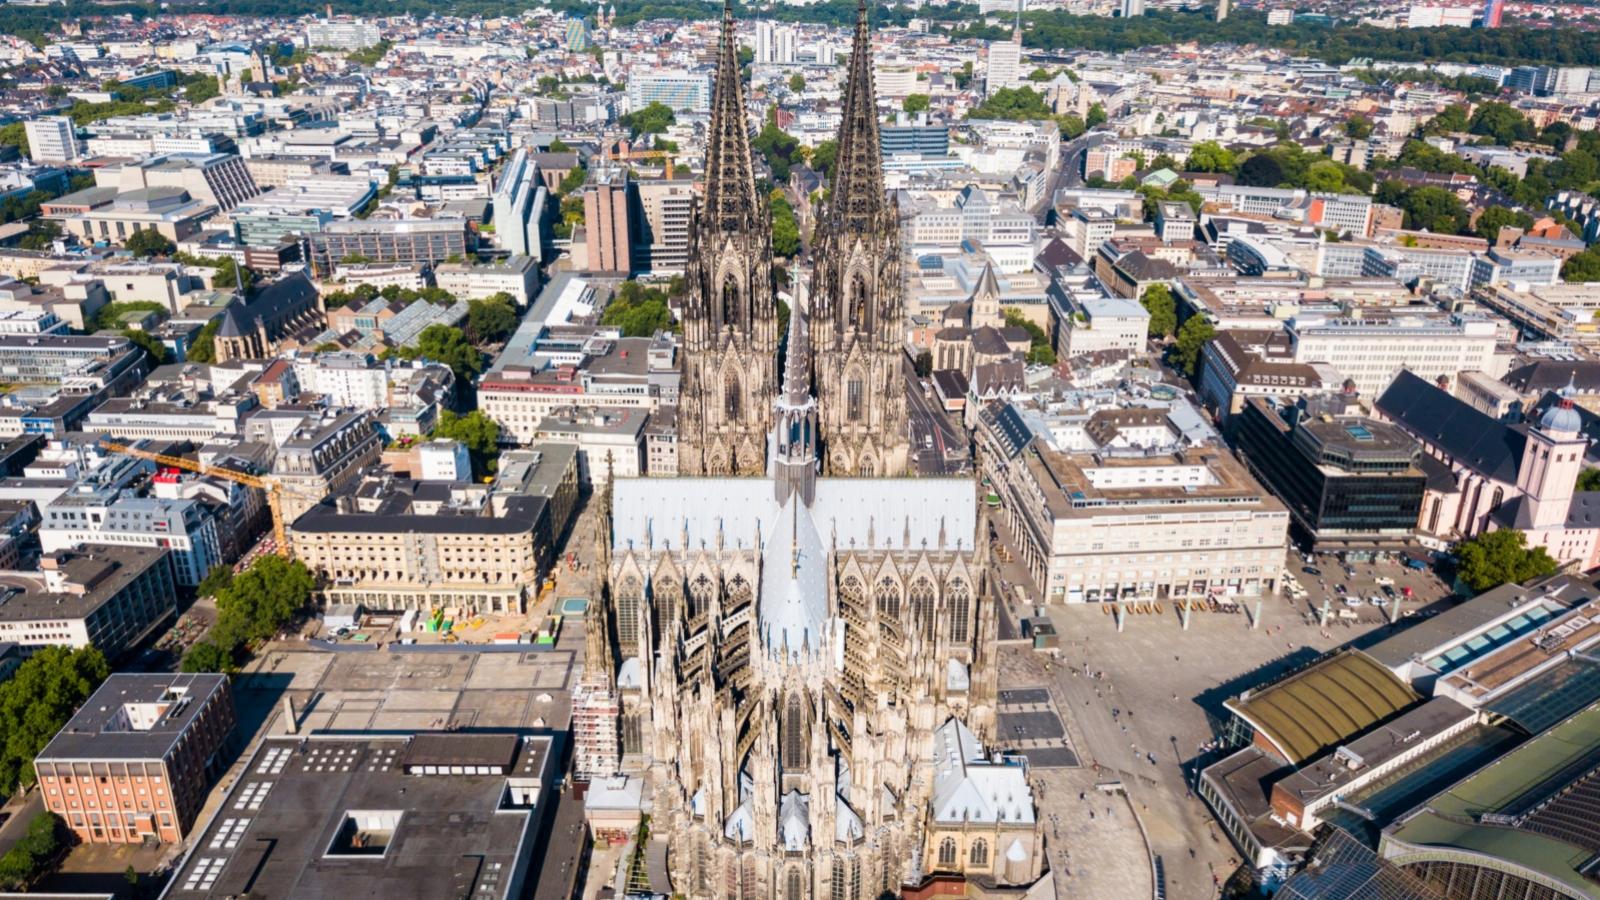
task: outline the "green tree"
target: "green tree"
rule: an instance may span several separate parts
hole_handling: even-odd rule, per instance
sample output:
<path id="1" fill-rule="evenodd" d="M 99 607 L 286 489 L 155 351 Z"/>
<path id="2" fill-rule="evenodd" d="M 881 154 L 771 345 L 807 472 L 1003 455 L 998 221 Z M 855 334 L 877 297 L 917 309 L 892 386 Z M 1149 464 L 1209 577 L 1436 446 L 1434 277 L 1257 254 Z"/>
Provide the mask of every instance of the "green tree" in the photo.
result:
<path id="1" fill-rule="evenodd" d="M 779 182 L 787 182 L 792 162 L 798 150 L 798 141 L 777 126 L 775 115 L 777 109 L 773 106 L 762 129 L 751 142 L 752 148 L 763 155 L 772 171 L 773 179 Z"/>
<path id="2" fill-rule="evenodd" d="M 1173 352 L 1178 368 L 1192 379 L 1197 376 L 1201 352 L 1204 346 L 1215 334 L 1214 325 L 1203 315 L 1192 315 L 1177 332 L 1177 338 Z"/>
<path id="3" fill-rule="evenodd" d="M 435 323 L 422 331 L 413 345 L 392 351 L 403 358 L 431 360 L 449 366 L 460 385 L 468 385 L 484 368 L 484 355 L 467 338 L 462 329 Z"/>
<path id="4" fill-rule="evenodd" d="M 560 139 L 558 138 L 552 140 L 548 146 L 548 151 L 552 153 L 564 153 L 572 151 L 570 146 Z"/>
<path id="5" fill-rule="evenodd" d="M 1037 83 L 1051 82 L 1055 77 L 1044 68 L 1040 67 L 1033 70 L 1027 77 L 1029 81 Z"/>
<path id="6" fill-rule="evenodd" d="M 921 350 L 914 359 L 914 371 L 919 378 L 928 378 L 931 374 L 933 365 L 933 361 L 931 352 L 927 350 Z"/>
<path id="7" fill-rule="evenodd" d="M 207 322 L 201 329 L 194 342 L 188 349 L 185 358 L 196 363 L 209 364 L 215 361 L 215 337 L 220 328 L 221 320 L 219 316 Z"/>
<path id="8" fill-rule="evenodd" d="M 987 96 L 983 102 L 968 112 L 968 119 L 1012 120 L 1016 121 L 1050 119 L 1053 113 L 1045 103 L 1043 95 L 1027 87 L 1000 88 Z"/>
<path id="9" fill-rule="evenodd" d="M 1585 468 L 1580 472 L 1574 489 L 1579 492 L 1591 492 L 1600 491 L 1600 468 Z"/>
<path id="10" fill-rule="evenodd" d="M 781 257 L 793 257 L 798 253 L 801 245 L 798 222 L 792 207 L 782 190 L 774 189 L 770 195 L 770 205 L 772 221 L 772 248 L 775 255 Z"/>
<path id="11" fill-rule="evenodd" d="M 930 107 L 930 97 L 928 94 L 916 93 L 906 95 L 902 103 L 902 109 L 909 114 L 914 114 L 925 111 Z"/>
<path id="12" fill-rule="evenodd" d="M 216 595 L 217 621 L 209 637 L 220 649 L 233 652 L 235 648 L 272 638 L 306 606 L 316 585 L 316 580 L 303 563 L 268 554 L 259 558 Z"/>
<path id="13" fill-rule="evenodd" d="M 168 256 L 176 250 L 174 243 L 154 229 L 138 229 L 124 241 L 124 247 L 134 256 L 147 259 L 156 256 Z"/>
<path id="14" fill-rule="evenodd" d="M 19 666 L 9 679 L 0 684 L 0 796 L 10 795 L 19 785 L 28 786 L 36 782 L 32 761 L 110 672 L 105 656 L 95 647 L 73 650 L 58 646 L 48 646 L 39 650 Z"/>
<path id="15" fill-rule="evenodd" d="M 500 429 L 495 420 L 476 409 L 462 416 L 448 409 L 441 413 L 430 437 L 459 441 L 469 452 L 475 477 L 482 477 L 494 471 L 499 450 Z"/>
<path id="16" fill-rule="evenodd" d="M 1344 131 L 1347 136 L 1353 139 L 1359 140 L 1368 138 L 1373 133 L 1374 125 L 1371 119 L 1360 113 L 1353 113 L 1344 124 Z"/>
<path id="17" fill-rule="evenodd" d="M 788 86 L 791 92 L 798 94 L 804 92 L 806 85 L 806 81 L 803 75 L 799 73 L 795 73 L 790 78 L 788 82 Z"/>
<path id="18" fill-rule="evenodd" d="M 1306 188 L 1312 191 L 1327 193 L 1342 193 L 1345 189 L 1343 171 L 1337 163 L 1330 160 L 1313 163 L 1308 169 L 1306 176 Z"/>
<path id="19" fill-rule="evenodd" d="M 1510 105 L 1499 102 L 1488 102 L 1475 109 L 1469 120 L 1467 129 L 1470 133 L 1490 137 L 1496 144 L 1507 145 L 1517 141 L 1533 140 L 1537 133 L 1531 122 L 1519 111 Z"/>
<path id="20" fill-rule="evenodd" d="M 1476 592 L 1480 593 L 1504 584 L 1525 582 L 1531 579 L 1551 574 L 1557 570 L 1557 562 L 1541 547 L 1528 550 L 1525 533 L 1515 530 L 1503 529 L 1483 533 L 1472 539 L 1459 543 L 1454 550 L 1459 564 L 1457 573 L 1461 580 Z"/>
<path id="21" fill-rule="evenodd" d="M 620 117 L 619 122 L 632 130 L 634 136 L 663 133 L 676 122 L 675 114 L 671 107 L 659 102 L 652 102 L 644 107 Z"/>
<path id="22" fill-rule="evenodd" d="M 1500 205 L 1491 205 L 1481 212 L 1474 230 L 1477 235 L 1492 243 L 1496 241 L 1500 230 L 1504 227 L 1510 227 L 1526 229 L 1533 225 L 1533 217 L 1529 214 Z"/>
<path id="23" fill-rule="evenodd" d="M 837 159 L 837 141 L 830 139 L 819 143 L 814 147 L 811 155 L 810 164 L 812 168 L 826 176 L 830 176 Z"/>
<path id="24" fill-rule="evenodd" d="M 1069 140 L 1079 137 L 1088 129 L 1084 120 L 1075 114 L 1070 113 L 1057 116 L 1056 119 L 1061 135 Z"/>
<path id="25" fill-rule="evenodd" d="M 1186 168 L 1191 171 L 1213 173 L 1232 173 L 1238 165 L 1234 153 L 1214 141 L 1203 141 L 1193 146 L 1187 161 Z"/>
<path id="26" fill-rule="evenodd" d="M 232 674 L 236 668 L 234 652 L 224 648 L 209 640 L 201 640 L 192 645 L 182 658 L 180 664 L 180 671 L 187 673 L 217 673 Z"/>
<path id="27" fill-rule="evenodd" d="M 232 583 L 234 573 L 232 567 L 226 564 L 219 564 L 212 567 L 197 587 L 196 592 L 196 597 L 214 597 Z"/>
<path id="28" fill-rule="evenodd" d="M 1102 104 L 1097 102 L 1092 104 L 1085 117 L 1086 126 L 1091 129 L 1095 128 L 1105 123 L 1108 118 L 1107 114 Z"/>
<path id="29" fill-rule="evenodd" d="M 19 121 L 9 124 L 0 127 L 0 146 L 11 146 L 16 147 L 21 155 L 26 157 L 31 155 L 24 122 Z"/>
<path id="30" fill-rule="evenodd" d="M 624 337 L 648 337 L 658 331 L 667 329 L 672 323 L 667 293 L 657 288 L 648 288 L 636 281 L 622 282 L 611 300 L 603 310 L 600 321 L 602 325 L 619 327 Z"/>
<path id="31" fill-rule="evenodd" d="M 517 327 L 518 315 L 512 295 L 504 292 L 498 292 L 488 298 L 469 300 L 466 331 L 471 339 L 478 342 L 489 342 L 501 340 L 510 334 Z"/>
<path id="32" fill-rule="evenodd" d="M 1425 229 L 1442 234 L 1454 234 L 1465 231 L 1469 216 L 1460 199 L 1451 191 L 1431 185 L 1424 185 L 1407 191 L 1400 205 L 1405 212 L 1406 221 L 1409 227 Z"/>
<path id="33" fill-rule="evenodd" d="M 154 365 L 163 365 L 171 361 L 171 354 L 168 348 L 152 334 L 146 331 L 135 329 L 125 329 L 122 334 L 149 355 Z"/>
<path id="34" fill-rule="evenodd" d="M 1237 181 L 1242 184 L 1257 187 L 1276 187 L 1287 181 L 1282 165 L 1275 156 L 1265 153 L 1259 153 L 1249 157 L 1240 165 L 1237 175 Z"/>
<path id="35" fill-rule="evenodd" d="M 1158 283 L 1147 287 L 1140 299 L 1141 304 L 1150 315 L 1149 326 L 1150 335 L 1160 338 L 1172 335 L 1176 327 L 1176 303 L 1167 284 Z"/>
<path id="36" fill-rule="evenodd" d="M 1568 259 L 1563 265 L 1561 273 L 1564 280 L 1568 282 L 1583 283 L 1600 281 L 1600 244 L 1593 244 L 1582 252 Z"/>
<path id="37" fill-rule="evenodd" d="M 53 813 L 45 811 L 35 816 L 28 824 L 25 834 L 0 860 L 0 890 L 25 892 L 56 856 L 61 844 L 62 821 Z"/>
<path id="38" fill-rule="evenodd" d="M 1055 355 L 1048 338 L 1043 329 L 1027 317 L 1021 310 L 1014 308 L 1003 308 L 1002 313 L 1006 327 L 1023 328 L 1030 335 L 1030 347 L 1026 355 L 1026 361 L 1030 364 L 1053 365 L 1055 361 Z"/>
<path id="39" fill-rule="evenodd" d="M 95 314 L 92 325 L 93 330 L 117 330 L 125 327 L 124 317 L 133 313 L 159 313 L 164 318 L 168 309 L 166 305 L 153 301 L 124 301 L 110 303 L 104 306 Z"/>

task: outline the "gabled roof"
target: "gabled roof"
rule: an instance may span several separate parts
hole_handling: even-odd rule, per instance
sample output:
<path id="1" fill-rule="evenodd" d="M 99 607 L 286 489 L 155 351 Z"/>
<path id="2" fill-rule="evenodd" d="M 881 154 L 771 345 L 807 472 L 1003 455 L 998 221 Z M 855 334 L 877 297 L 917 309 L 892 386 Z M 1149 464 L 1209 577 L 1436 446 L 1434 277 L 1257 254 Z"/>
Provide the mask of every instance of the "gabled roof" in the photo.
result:
<path id="1" fill-rule="evenodd" d="M 1377 409 L 1421 442 L 1440 448 L 1457 462 L 1484 476 L 1506 483 L 1515 483 L 1526 441 L 1526 434 L 1518 428 L 1497 421 L 1407 370 L 1402 370 L 1376 402 Z"/>

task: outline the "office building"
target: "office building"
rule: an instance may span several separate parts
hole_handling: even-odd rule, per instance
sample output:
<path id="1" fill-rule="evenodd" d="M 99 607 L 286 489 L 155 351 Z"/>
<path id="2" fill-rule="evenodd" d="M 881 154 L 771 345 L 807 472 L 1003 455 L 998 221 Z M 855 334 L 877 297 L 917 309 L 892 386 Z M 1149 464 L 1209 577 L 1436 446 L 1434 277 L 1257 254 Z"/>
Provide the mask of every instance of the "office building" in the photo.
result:
<path id="1" fill-rule="evenodd" d="M 632 271 L 634 259 L 634 247 L 637 231 L 637 197 L 635 187 L 624 169 L 604 169 L 592 174 L 583 194 L 587 256 L 586 271 L 598 273 L 628 273 Z"/>
<path id="2" fill-rule="evenodd" d="M 647 180 L 636 183 L 636 195 L 640 214 L 637 221 L 642 226 L 633 245 L 634 271 L 657 276 L 681 274 L 687 267 L 690 241 L 689 232 L 695 201 L 693 186 L 689 180 Z"/>
<path id="3" fill-rule="evenodd" d="M 173 185 L 132 190 L 119 193 L 112 202 L 69 217 L 63 223 L 64 228 L 90 243 L 101 241 L 123 243 L 137 231 L 152 230 L 176 244 L 199 233 L 203 222 L 217 212 L 217 207 L 193 198 L 187 190 Z"/>
<path id="4" fill-rule="evenodd" d="M 515 900 L 536 894 L 530 879 L 558 783 L 560 750 L 551 734 L 475 728 L 467 732 L 332 733 L 273 735 L 263 739 L 173 875 L 167 893 L 172 900 L 249 898 L 267 900 L 369 895 L 402 900 L 459 897 L 477 900 Z M 553 866 L 538 871 L 541 880 L 559 880 Z M 584 838 L 562 834 L 560 842 Z"/>
<path id="5" fill-rule="evenodd" d="M 987 69 L 985 79 L 985 95 L 992 96 L 1001 89 L 1016 87 L 1022 81 L 1021 60 L 1022 47 L 1019 40 L 1012 39 L 1001 41 L 992 41 L 988 44 L 987 61 Z"/>
<path id="6" fill-rule="evenodd" d="M 176 587 L 167 550 L 157 546 L 119 546 L 92 544 L 44 554 L 37 573 L 11 572 L 0 576 L 0 642 L 17 645 L 27 655 L 44 646 L 95 647 L 114 662 L 176 616 Z"/>
<path id="7" fill-rule="evenodd" d="M 29 147 L 29 158 L 36 163 L 74 163 L 84 157 L 76 137 L 75 126 L 71 118 L 64 116 L 46 116 L 28 120 L 23 124 Z"/>
<path id="8" fill-rule="evenodd" d="M 89 544 L 166 548 L 170 552 L 176 581 L 185 586 L 197 586 L 215 565 L 226 562 L 222 554 L 217 513 L 213 506 L 197 500 L 134 496 L 119 489 L 96 488 L 65 493 L 42 507 L 39 539 L 43 552 L 50 553 Z"/>
<path id="9" fill-rule="evenodd" d="M 1420 466 L 1421 448 L 1401 428 L 1365 417 L 1324 416 L 1316 403 L 1279 406 L 1262 397 L 1247 398 L 1235 427 L 1238 452 L 1251 472 L 1283 502 L 1293 517 L 1296 533 L 1318 552 L 1346 553 L 1345 559 L 1370 558 L 1371 554 L 1402 551 L 1413 544 L 1428 478 Z"/>
<path id="10" fill-rule="evenodd" d="M 1214 438 L 1192 429 L 1200 414 L 1190 407 L 1105 409 L 1071 417 L 1056 427 L 1022 411 L 1015 402 L 985 409 L 979 416 L 985 476 L 991 480 L 1012 534 L 1020 538 L 1019 554 L 1041 593 L 1050 601 L 1071 603 L 1127 600 L 1271 595 L 1277 587 L 1290 515 Z"/>
<path id="11" fill-rule="evenodd" d="M 329 223 L 318 233 L 311 235 L 311 245 L 317 270 L 326 272 L 342 260 L 354 257 L 380 263 L 400 262 L 436 265 L 453 256 L 463 258 L 476 251 L 476 237 L 464 218 L 441 217 L 432 219 L 360 220 L 336 221 Z"/>
<path id="12" fill-rule="evenodd" d="M 475 265 L 459 263 L 446 263 L 434 269 L 436 286 L 463 300 L 482 299 L 503 293 L 510 296 L 515 306 L 526 309 L 541 287 L 538 263 L 534 257 L 515 254 L 503 260 Z"/>
<path id="13" fill-rule="evenodd" d="M 258 439 L 249 429 L 259 426 L 278 447 L 273 464 L 273 476 L 283 488 L 281 505 L 284 522 L 292 522 L 323 498 L 353 482 L 364 468 L 376 462 L 382 451 L 382 438 L 369 411 L 326 411 L 319 414 L 290 413 L 284 421 L 291 429 L 279 440 L 269 431 L 275 423 L 261 415 L 247 425 L 247 437 Z"/>
<path id="14" fill-rule="evenodd" d="M 639 110 L 653 103 L 661 103 L 676 112 L 704 113 L 709 111 L 712 89 L 710 73 L 679 70 L 642 71 L 630 75 L 626 91 L 628 105 L 631 110 Z"/>
<path id="15" fill-rule="evenodd" d="M 493 195 L 493 221 L 499 245 L 512 253 L 539 261 L 543 259 L 544 219 L 548 213 L 549 193 L 543 181 L 538 164 L 532 161 L 527 148 L 519 148 L 503 169 Z"/>
<path id="16" fill-rule="evenodd" d="M 755 62 L 759 64 L 792 65 L 795 61 L 794 30 L 792 26 L 779 24 L 770 20 L 758 20 L 755 29 Z"/>
<path id="17" fill-rule="evenodd" d="M 1121 5 L 1120 9 L 1122 18 L 1127 18 L 1142 17 L 1145 13 L 1145 0 L 1121 0 Z"/>
<path id="18" fill-rule="evenodd" d="M 1302 364 L 1326 363 L 1353 381 L 1360 393 L 1376 397 L 1405 369 L 1430 377 L 1443 377 L 1448 380 L 1464 370 L 1497 371 L 1496 355 L 1497 333 L 1495 322 L 1486 318 L 1455 315 L 1444 317 L 1413 316 L 1342 318 L 1313 314 L 1294 317 L 1286 326 L 1293 348 L 1293 361 Z"/>
<path id="19" fill-rule="evenodd" d="M 236 722 L 228 676 L 217 674 L 138 674 L 114 673 L 94 693 L 34 760 L 43 805 L 62 819 L 81 842 L 101 844 L 179 843 L 187 836 L 205 800 L 213 779 L 221 774 L 226 762 L 224 752 Z"/>
<path id="20" fill-rule="evenodd" d="M 343 20 L 323 19 L 307 24 L 306 45 L 312 48 L 328 48 L 347 51 L 364 49 L 378 44 L 382 39 L 381 31 L 376 24 L 360 20 Z"/>

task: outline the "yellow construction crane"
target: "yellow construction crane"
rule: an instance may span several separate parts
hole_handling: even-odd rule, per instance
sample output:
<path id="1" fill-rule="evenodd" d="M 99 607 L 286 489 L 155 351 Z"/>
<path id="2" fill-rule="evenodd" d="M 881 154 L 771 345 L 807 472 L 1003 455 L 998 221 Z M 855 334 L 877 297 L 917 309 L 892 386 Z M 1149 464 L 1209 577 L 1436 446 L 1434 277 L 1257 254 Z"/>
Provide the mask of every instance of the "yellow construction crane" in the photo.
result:
<path id="1" fill-rule="evenodd" d="M 663 159 L 664 179 L 669 180 L 674 178 L 675 159 L 678 154 L 677 151 L 656 150 L 628 151 L 620 153 L 613 150 L 607 152 L 603 157 L 609 161 L 623 164 L 642 159 Z"/>
<path id="2" fill-rule="evenodd" d="M 219 478 L 262 490 L 267 497 L 278 554 L 286 558 L 292 556 L 282 512 L 282 495 L 286 493 L 320 502 L 323 498 L 301 492 L 287 491 L 277 481 L 217 466 L 206 465 L 186 458 L 152 452 L 104 439 L 98 444 L 104 450 L 134 457 L 181 470 Z"/>

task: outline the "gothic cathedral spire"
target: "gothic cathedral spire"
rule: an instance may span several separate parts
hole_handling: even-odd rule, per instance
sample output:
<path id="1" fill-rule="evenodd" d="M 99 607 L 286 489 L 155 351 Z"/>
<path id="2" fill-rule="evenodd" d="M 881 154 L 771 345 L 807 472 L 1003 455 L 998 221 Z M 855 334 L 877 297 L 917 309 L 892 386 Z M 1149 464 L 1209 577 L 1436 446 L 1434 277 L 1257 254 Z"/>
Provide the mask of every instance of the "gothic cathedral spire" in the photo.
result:
<path id="1" fill-rule="evenodd" d="M 771 224 L 767 200 L 756 191 L 731 4 L 725 0 L 710 122 L 706 138 L 705 193 L 692 222 L 686 284 L 680 408 L 680 471 L 687 475 L 759 475 L 765 471 L 765 446 L 771 423 L 778 335 L 772 280 Z"/>
<path id="2" fill-rule="evenodd" d="M 866 0 L 860 0 L 837 141 L 838 152 L 828 202 L 819 219 L 811 287 L 810 334 L 814 348 L 815 377 L 822 420 L 823 467 L 830 475 L 889 476 L 905 474 L 909 458 L 903 351 L 904 291 L 897 203 L 885 196 L 870 37 Z"/>

